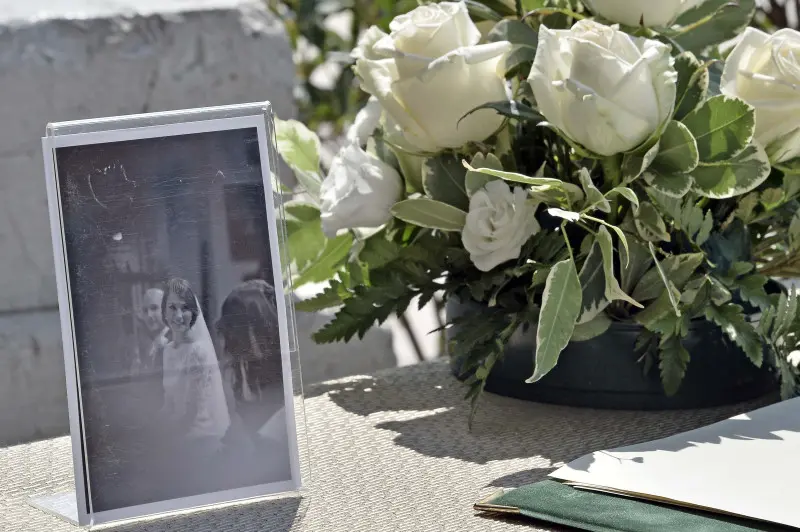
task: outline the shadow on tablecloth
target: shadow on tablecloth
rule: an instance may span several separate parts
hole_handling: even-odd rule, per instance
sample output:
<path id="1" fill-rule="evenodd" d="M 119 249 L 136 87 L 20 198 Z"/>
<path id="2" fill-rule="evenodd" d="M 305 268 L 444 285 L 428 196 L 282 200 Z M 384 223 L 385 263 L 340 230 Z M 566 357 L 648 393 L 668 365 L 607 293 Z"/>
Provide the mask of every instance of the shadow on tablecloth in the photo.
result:
<path id="1" fill-rule="evenodd" d="M 550 467 L 535 467 L 498 478 L 490 486 L 514 487 L 539 480 L 564 463 L 595 451 L 657 439 L 710 424 L 773 402 L 773 397 L 748 403 L 718 408 L 675 411 L 627 411 L 564 407 L 518 400 L 485 393 L 471 431 L 467 427 L 469 407 L 464 398 L 466 387 L 451 375 L 445 362 L 440 361 L 368 376 L 358 376 L 313 386 L 308 389 L 307 398 L 325 395 L 343 410 L 366 418 L 375 428 L 396 433 L 393 443 L 430 457 L 458 459 L 479 464 L 532 457 L 544 458 Z"/>

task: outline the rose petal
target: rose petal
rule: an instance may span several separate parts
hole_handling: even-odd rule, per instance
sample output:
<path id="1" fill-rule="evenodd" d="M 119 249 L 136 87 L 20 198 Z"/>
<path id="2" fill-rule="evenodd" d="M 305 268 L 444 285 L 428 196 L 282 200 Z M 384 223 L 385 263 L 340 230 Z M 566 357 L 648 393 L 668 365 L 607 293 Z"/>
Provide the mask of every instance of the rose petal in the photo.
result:
<path id="1" fill-rule="evenodd" d="M 441 148 L 458 148 L 471 141 L 481 141 L 496 131 L 502 125 L 504 118 L 492 110 L 481 110 L 461 120 L 471 110 L 485 103 L 507 99 L 505 81 L 497 75 L 498 64 L 511 47 L 510 43 L 494 43 L 456 50 L 431 63 L 426 70 L 416 77 L 398 80 L 392 85 L 394 95 L 403 103 L 409 115 L 413 116 L 436 145 Z M 454 97 L 453 87 L 469 88 Z"/>
<path id="2" fill-rule="evenodd" d="M 757 49 L 765 44 L 769 37 L 769 35 L 753 27 L 747 27 L 744 32 L 740 40 L 731 52 L 725 62 L 720 83 L 720 88 L 723 93 L 732 96 L 737 96 L 739 91 L 737 84 L 739 83 L 739 70 L 750 70 L 748 64 L 750 59 Z"/>

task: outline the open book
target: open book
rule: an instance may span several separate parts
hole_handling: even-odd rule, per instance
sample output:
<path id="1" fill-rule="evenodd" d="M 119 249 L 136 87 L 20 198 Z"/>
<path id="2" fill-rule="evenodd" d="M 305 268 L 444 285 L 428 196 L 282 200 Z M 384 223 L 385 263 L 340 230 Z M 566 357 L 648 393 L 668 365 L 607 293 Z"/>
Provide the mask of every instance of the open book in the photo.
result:
<path id="1" fill-rule="evenodd" d="M 598 451 L 574 461 L 552 473 L 550 477 L 581 488 L 710 511 L 800 528 L 800 510 L 798 486 L 800 475 L 800 397 L 770 406 L 705 427 L 651 442 L 604 451 Z"/>

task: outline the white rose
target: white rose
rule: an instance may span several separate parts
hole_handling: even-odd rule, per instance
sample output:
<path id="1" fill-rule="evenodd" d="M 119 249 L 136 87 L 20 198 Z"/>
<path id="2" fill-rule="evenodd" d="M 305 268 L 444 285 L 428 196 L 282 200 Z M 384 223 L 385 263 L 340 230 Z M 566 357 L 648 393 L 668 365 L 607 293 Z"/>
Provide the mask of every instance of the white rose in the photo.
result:
<path id="1" fill-rule="evenodd" d="M 570 30 L 551 30 L 544 26 L 540 27 L 538 46 L 529 79 L 539 109 L 549 122 L 559 128 L 566 136 L 597 154 L 607 156 L 630 151 L 642 144 L 671 118 L 675 103 L 677 77 L 669 47 L 655 40 L 632 37 L 614 27 L 606 26 L 590 20 L 577 22 Z"/>
<path id="2" fill-rule="evenodd" d="M 379 125 L 382 113 L 382 108 L 379 101 L 375 98 L 371 97 L 366 104 L 357 114 L 352 125 L 349 129 L 346 136 L 347 141 L 351 143 L 355 143 L 363 147 L 367 144 L 367 140 L 375 131 Z"/>
<path id="3" fill-rule="evenodd" d="M 465 227 L 462 232 L 462 241 L 466 250 L 470 253 L 471 260 L 479 270 L 486 272 L 500 264 L 519 257 L 522 247 L 529 238 L 540 231 L 540 226 L 536 219 L 536 206 L 529 201 L 528 194 L 524 188 L 516 187 L 512 190 L 507 183 L 501 180 L 490 181 L 484 188 L 474 193 L 471 199 Z"/>
<path id="4" fill-rule="evenodd" d="M 483 141 L 502 125 L 503 117 L 492 110 L 481 110 L 461 120 L 471 110 L 485 103 L 507 99 L 506 88 L 501 69 L 506 54 L 512 46 L 507 42 L 477 45 L 482 35 L 469 17 L 465 3 L 442 2 L 418 7 L 409 13 L 397 17 L 391 22 L 389 35 L 374 26 L 364 34 L 353 54 L 356 59 L 355 71 L 361 80 L 361 88 L 378 99 L 383 108 L 402 129 L 405 141 L 418 151 L 435 152 L 445 148 L 458 148 L 471 141 Z"/>
<path id="5" fill-rule="evenodd" d="M 610 21 L 631 26 L 668 26 L 676 20 L 683 12 L 704 2 L 706 0 L 584 0 L 584 2 L 591 11 Z"/>
<path id="6" fill-rule="evenodd" d="M 333 159 L 329 173 L 321 185 L 321 204 L 320 208 L 323 232 L 331 239 L 339 230 L 348 228 L 372 228 L 381 226 L 391 218 L 390 210 L 403 194 L 403 180 L 399 173 L 393 168 L 362 149 L 356 144 L 348 144 Z"/>
<path id="7" fill-rule="evenodd" d="M 721 81 L 721 89 L 724 94 L 740 98 L 752 105 L 756 111 L 755 139 L 766 148 L 771 161 L 776 163 L 800 157 L 800 32 L 792 29 L 782 29 L 771 35 L 749 27 L 726 60 Z"/>

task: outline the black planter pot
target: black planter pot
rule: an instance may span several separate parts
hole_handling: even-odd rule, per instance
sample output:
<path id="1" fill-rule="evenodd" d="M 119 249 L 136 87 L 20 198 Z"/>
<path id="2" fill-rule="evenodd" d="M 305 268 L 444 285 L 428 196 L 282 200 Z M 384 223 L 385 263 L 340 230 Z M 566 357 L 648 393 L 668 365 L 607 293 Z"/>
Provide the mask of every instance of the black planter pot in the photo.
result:
<path id="1" fill-rule="evenodd" d="M 536 329 L 531 328 L 527 332 L 517 331 L 508 344 L 502 361 L 496 364 L 485 384 L 487 392 L 526 400 L 572 406 L 610 409 L 653 410 L 703 408 L 735 403 L 762 397 L 778 389 L 777 379 L 768 368 L 754 366 L 740 348 L 725 338 L 719 328 L 703 319 L 692 323 L 684 345 L 692 357 L 678 394 L 670 397 L 665 396 L 656 364 L 646 376 L 634 350 L 635 341 L 642 328 L 636 324 L 615 322 L 606 333 L 590 341 L 570 343 L 562 353 L 555 368 L 537 383 L 527 384 L 524 380 L 533 374 Z M 448 321 L 466 313 L 480 312 L 486 307 L 474 302 L 462 303 L 453 297 L 447 304 Z M 451 355 L 451 367 L 455 376 L 464 377 L 458 352 Z M 448 339 L 458 332 L 457 326 L 447 330 Z"/>

